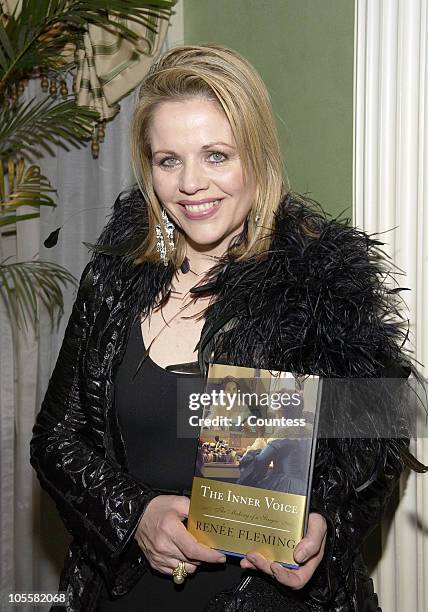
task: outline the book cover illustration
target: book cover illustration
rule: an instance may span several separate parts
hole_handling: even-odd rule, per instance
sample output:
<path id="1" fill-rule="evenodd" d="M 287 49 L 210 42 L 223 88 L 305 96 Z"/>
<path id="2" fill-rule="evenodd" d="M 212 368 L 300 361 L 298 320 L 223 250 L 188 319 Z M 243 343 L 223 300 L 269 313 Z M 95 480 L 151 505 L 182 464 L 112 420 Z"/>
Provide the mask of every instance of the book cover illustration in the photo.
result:
<path id="1" fill-rule="evenodd" d="M 187 528 L 198 541 L 228 554 L 242 556 L 251 550 L 257 550 L 267 558 L 293 568 L 298 567 L 293 557 L 294 548 L 303 537 L 306 527 L 314 457 L 321 388 L 321 380 L 316 376 L 294 377 L 291 373 L 240 367 L 220 364 L 210 364 L 204 398 L 210 398 L 203 411 L 198 447 L 198 456 L 193 482 Z"/>

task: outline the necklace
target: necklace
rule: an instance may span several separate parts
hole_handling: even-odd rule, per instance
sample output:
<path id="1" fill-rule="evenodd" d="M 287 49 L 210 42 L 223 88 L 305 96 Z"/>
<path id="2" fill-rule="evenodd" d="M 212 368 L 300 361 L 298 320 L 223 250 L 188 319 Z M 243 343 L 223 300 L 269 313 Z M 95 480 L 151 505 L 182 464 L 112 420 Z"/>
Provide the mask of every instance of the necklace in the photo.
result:
<path id="1" fill-rule="evenodd" d="M 168 327 L 172 321 L 194 302 L 194 300 L 190 300 L 187 304 L 185 304 L 179 308 L 175 314 L 166 321 L 162 327 L 159 331 L 151 341 L 145 350 L 141 360 L 140 360 L 133 378 L 137 375 L 142 365 L 149 355 L 150 350 L 153 344 L 166 327 Z M 190 293 L 190 289 L 183 295 L 182 302 Z M 190 316 L 200 316 L 204 309 L 202 311 L 196 314 Z M 187 317 L 184 317 L 181 315 L 182 319 Z M 141 324 L 141 318 L 140 320 L 140 326 Z"/>
<path id="2" fill-rule="evenodd" d="M 144 353 L 138 365 L 134 375 L 133 380 L 135 378 L 144 362 L 149 355 L 150 349 L 153 344 L 162 332 L 174 319 L 178 314 L 188 307 L 191 302 L 179 308 L 179 310 L 167 321 L 155 336 L 150 342 L 148 346 L 145 348 Z M 141 325 L 142 322 L 141 317 L 139 324 Z"/>
<path id="3" fill-rule="evenodd" d="M 205 272 L 197 273 L 191 269 L 190 262 L 187 256 L 186 256 L 183 262 L 180 267 L 180 269 L 183 274 L 187 274 L 189 271 L 193 274 L 198 277 L 202 276 Z"/>
<path id="4" fill-rule="evenodd" d="M 136 376 L 146 358 L 149 356 L 150 349 L 153 344 L 166 327 L 168 327 L 173 320 L 179 315 L 183 318 L 190 318 L 188 317 L 183 317 L 182 312 L 183 311 L 196 301 L 193 299 L 188 302 L 183 304 L 172 317 L 167 320 L 163 319 L 165 323 L 155 336 L 150 342 L 146 349 L 134 375 L 134 377 Z M 190 270 L 195 276 L 199 277 L 203 276 L 206 272 L 196 273 L 191 269 L 190 262 L 186 255 L 180 267 L 182 274 L 187 274 Z M 182 304 L 191 292 L 191 289 L 186 291 L 181 299 Z M 182 293 L 172 289 L 172 293 L 179 295 Z M 202 311 L 193 316 L 200 316 L 204 310 L 203 308 Z"/>

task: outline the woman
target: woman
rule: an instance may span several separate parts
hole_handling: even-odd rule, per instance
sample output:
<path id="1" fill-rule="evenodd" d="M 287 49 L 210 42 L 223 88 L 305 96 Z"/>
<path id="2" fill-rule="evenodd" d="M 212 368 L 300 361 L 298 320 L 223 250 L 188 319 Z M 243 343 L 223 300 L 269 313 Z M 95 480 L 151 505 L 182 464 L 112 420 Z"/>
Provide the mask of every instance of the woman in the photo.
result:
<path id="1" fill-rule="evenodd" d="M 231 377 L 227 377 L 221 381 L 224 394 L 212 405 L 207 413 L 207 418 L 212 419 L 217 417 L 225 419 L 230 419 L 231 425 L 222 424 L 218 427 L 223 431 L 226 429 L 229 431 L 242 431 L 242 425 L 237 424 L 239 418 L 241 423 L 245 423 L 246 419 L 253 413 L 241 398 L 239 393 L 243 392 L 240 387 L 239 381 Z M 227 424 L 227 421 L 222 422 Z"/>
<path id="2" fill-rule="evenodd" d="M 59 587 L 69 595 L 68 611 L 114 610 L 223 609 L 228 595 L 213 596 L 234 586 L 250 572 L 259 582 L 246 609 L 367 611 L 378 609 L 367 572 L 357 551 L 364 538 L 376 524 L 402 470 L 405 440 L 321 440 L 318 445 L 307 535 L 293 552 L 300 569 L 291 572 L 253 552 L 236 562 L 196 542 L 182 525 L 188 511 L 196 440 L 177 438 L 175 428 L 176 373 L 198 365 L 205 377 L 209 360 L 237 365 L 339 377 L 379 375 L 383 363 L 403 361 L 399 346 L 403 332 L 391 321 L 373 244 L 365 234 L 331 221 L 290 191 L 283 177 L 280 153 L 269 96 L 256 70 L 237 53 L 219 45 L 175 47 L 161 57 L 144 80 L 131 129 L 133 164 L 139 187 L 119 197 L 90 264 L 85 269 L 57 363 L 37 421 L 31 446 L 31 461 L 44 488 L 53 496 L 65 524 L 73 537 Z M 172 579 L 173 571 L 178 582 L 188 575 L 178 592 Z"/>
<path id="3" fill-rule="evenodd" d="M 247 450 L 240 462 L 240 476 L 237 482 L 241 484 L 300 495 L 307 495 L 308 475 L 311 454 L 313 431 L 309 424 L 304 427 L 300 425 L 292 426 L 277 426 L 263 447 Z M 303 394 L 301 394 L 300 404 L 280 407 L 275 414 L 275 418 L 301 419 L 303 412 Z M 284 393 L 288 392 L 284 388 Z"/>

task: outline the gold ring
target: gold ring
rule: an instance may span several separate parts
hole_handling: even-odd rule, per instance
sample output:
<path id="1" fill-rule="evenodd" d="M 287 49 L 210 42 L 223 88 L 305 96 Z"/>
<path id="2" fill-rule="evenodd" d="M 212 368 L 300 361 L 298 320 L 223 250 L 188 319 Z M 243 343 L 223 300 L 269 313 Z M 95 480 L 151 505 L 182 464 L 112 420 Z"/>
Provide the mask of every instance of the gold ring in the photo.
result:
<path id="1" fill-rule="evenodd" d="M 185 564 L 181 559 L 178 563 L 178 566 L 174 569 L 172 574 L 174 583 L 177 584 L 182 584 L 187 576 L 187 572 L 185 568 Z"/>

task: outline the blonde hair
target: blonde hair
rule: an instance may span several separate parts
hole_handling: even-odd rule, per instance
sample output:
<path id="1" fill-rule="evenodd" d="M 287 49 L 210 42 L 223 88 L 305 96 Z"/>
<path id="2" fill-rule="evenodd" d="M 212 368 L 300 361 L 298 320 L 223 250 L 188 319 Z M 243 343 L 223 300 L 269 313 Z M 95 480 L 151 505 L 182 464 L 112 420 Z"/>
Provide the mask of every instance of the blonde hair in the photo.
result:
<path id="1" fill-rule="evenodd" d="M 148 207 L 149 232 L 145 241 L 134 254 L 136 262 L 159 261 L 156 245 L 155 225 L 159 224 L 163 232 L 168 258 L 177 269 L 185 259 L 185 239 L 181 232 L 175 231 L 176 250 L 171 252 L 161 216 L 162 208 L 154 190 L 152 180 L 151 148 L 149 137 L 150 123 L 157 106 L 163 102 L 189 99 L 193 97 L 201 97 L 219 104 L 227 117 L 236 143 L 243 167 L 244 181 L 251 171 L 254 175 L 256 187 L 254 201 L 247 217 L 245 240 L 239 240 L 229 247 L 229 254 L 237 259 L 260 255 L 269 248 L 271 231 L 274 220 L 274 213 L 282 197 L 288 190 L 288 182 L 284 177 L 280 148 L 270 99 L 266 87 L 256 69 L 245 59 L 235 51 L 221 45 L 211 44 L 198 46 L 185 45 L 173 48 L 162 55 L 153 65 L 141 85 L 138 102 L 133 115 L 131 127 L 131 154 L 135 176 Z"/>

